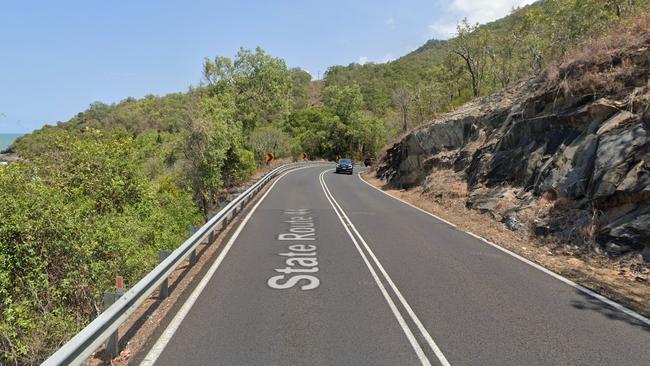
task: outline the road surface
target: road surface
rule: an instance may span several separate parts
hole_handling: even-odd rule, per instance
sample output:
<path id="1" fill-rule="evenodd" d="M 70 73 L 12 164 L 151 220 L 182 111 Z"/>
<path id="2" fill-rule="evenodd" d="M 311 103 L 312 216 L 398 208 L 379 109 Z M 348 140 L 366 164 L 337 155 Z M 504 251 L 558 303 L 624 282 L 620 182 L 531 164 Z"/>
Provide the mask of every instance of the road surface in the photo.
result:
<path id="1" fill-rule="evenodd" d="M 329 165 L 296 170 L 279 179 L 248 214 L 194 293 L 144 360 L 144 364 L 177 365 L 650 365 L 650 327 L 642 321 L 631 317 L 512 256 L 433 217 L 388 196 L 363 182 L 357 175 L 335 175 Z"/>

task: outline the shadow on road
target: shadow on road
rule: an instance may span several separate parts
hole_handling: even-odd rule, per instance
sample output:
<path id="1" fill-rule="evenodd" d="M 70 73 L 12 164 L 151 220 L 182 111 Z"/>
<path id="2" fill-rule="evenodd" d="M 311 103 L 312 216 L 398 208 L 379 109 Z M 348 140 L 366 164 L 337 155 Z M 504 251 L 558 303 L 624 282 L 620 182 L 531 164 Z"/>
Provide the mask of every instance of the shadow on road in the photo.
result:
<path id="1" fill-rule="evenodd" d="M 620 311 L 605 303 L 577 289 L 576 292 L 584 300 L 574 300 L 570 305 L 577 309 L 595 311 L 610 319 L 625 322 L 629 324 L 640 328 L 646 331 L 650 332 L 650 325 L 647 324 Z"/>

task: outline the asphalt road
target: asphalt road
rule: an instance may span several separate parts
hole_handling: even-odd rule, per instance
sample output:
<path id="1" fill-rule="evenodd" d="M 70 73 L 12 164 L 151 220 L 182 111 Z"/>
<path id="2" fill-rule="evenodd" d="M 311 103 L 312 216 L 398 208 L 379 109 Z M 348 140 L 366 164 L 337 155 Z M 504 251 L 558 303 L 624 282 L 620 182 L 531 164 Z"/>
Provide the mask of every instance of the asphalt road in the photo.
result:
<path id="1" fill-rule="evenodd" d="M 566 365 L 650 365 L 650 327 L 518 259 L 374 189 L 355 176 L 336 175 L 325 166 L 294 171 L 281 178 L 250 213 L 221 254 L 194 295 L 195 302 L 180 312 L 145 360 L 158 365 Z"/>

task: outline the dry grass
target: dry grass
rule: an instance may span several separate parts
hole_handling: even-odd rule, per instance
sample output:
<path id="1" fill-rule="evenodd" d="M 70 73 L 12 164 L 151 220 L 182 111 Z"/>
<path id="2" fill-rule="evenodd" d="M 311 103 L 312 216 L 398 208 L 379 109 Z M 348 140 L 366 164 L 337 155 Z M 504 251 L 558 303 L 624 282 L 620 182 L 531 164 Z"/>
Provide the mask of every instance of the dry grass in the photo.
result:
<path id="1" fill-rule="evenodd" d="M 387 188 L 382 180 L 375 178 L 374 174 L 366 173 L 363 178 L 392 195 L 439 216 L 457 225 L 459 230 L 473 232 L 503 247 L 610 298 L 645 315 L 650 317 L 650 267 L 636 258 L 630 257 L 614 260 L 602 255 L 590 253 L 577 246 L 568 246 L 549 239 L 541 239 L 519 231 L 512 231 L 488 214 L 483 214 L 465 207 L 467 191 L 459 177 L 452 172 L 437 172 L 429 182 L 429 188 L 425 191 L 420 187 L 405 191 Z M 556 205 L 562 207 L 566 204 L 561 198 L 555 197 L 551 199 L 547 198 L 538 201 L 529 211 L 549 210 Z M 527 219 L 532 220 L 536 216 L 534 211 Z M 585 227 L 585 234 L 589 234 L 589 228 Z"/>
<path id="2" fill-rule="evenodd" d="M 463 199 L 467 197 L 468 193 L 467 185 L 460 175 L 450 170 L 436 170 L 426 178 L 425 185 L 427 188 L 422 189 L 422 193 L 430 197 L 438 203 L 451 204 L 458 199 Z"/>
<path id="3" fill-rule="evenodd" d="M 548 67 L 541 77 L 549 90 L 560 91 L 564 96 L 575 95 L 619 95 L 637 87 L 646 86 L 650 70 L 650 15 L 644 14 L 628 22 L 620 25 L 606 35 L 588 40 L 568 54 L 557 63 Z"/>

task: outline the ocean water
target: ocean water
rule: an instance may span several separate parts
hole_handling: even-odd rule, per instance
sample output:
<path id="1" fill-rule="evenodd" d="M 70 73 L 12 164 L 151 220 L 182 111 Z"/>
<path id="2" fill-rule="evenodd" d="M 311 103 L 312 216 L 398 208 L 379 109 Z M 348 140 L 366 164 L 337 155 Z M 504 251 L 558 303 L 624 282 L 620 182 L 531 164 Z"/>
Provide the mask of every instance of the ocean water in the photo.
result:
<path id="1" fill-rule="evenodd" d="M 1 151 L 5 149 L 11 145 L 17 138 L 23 135 L 24 134 L 6 134 L 0 133 L 0 151 Z"/>

